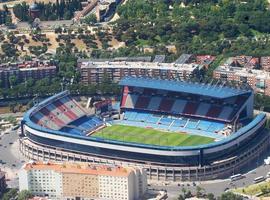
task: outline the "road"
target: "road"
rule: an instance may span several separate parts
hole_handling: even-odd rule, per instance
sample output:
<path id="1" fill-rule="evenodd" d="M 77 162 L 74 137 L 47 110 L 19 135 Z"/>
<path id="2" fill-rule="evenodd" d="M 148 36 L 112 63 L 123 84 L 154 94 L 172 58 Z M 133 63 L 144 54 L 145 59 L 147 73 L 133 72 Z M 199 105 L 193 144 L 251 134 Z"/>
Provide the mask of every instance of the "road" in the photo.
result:
<path id="1" fill-rule="evenodd" d="M 150 185 L 150 188 L 157 190 L 167 190 L 168 195 L 168 199 L 171 200 L 175 199 L 180 194 L 183 187 L 187 190 L 190 190 L 194 195 L 196 192 L 196 186 L 198 186 L 204 189 L 206 194 L 207 193 L 212 193 L 216 196 L 220 196 L 223 192 L 229 189 L 233 189 L 235 188 L 247 186 L 253 184 L 253 180 L 257 177 L 262 176 L 266 177 L 267 174 L 270 170 L 270 165 L 264 165 L 263 163 L 263 159 L 267 157 L 270 153 L 269 151 L 268 153 L 261 156 L 260 157 L 258 161 L 253 163 L 253 166 L 249 166 L 250 169 L 254 169 L 244 174 L 244 178 L 241 179 L 237 181 L 232 182 L 228 179 L 210 181 L 190 183 L 186 182 L 168 183 L 170 184 L 166 186 L 159 184 L 161 183 L 157 184 L 154 183 Z"/>
<path id="2" fill-rule="evenodd" d="M 5 134 L 1 136 L 0 145 L 0 169 L 6 172 L 7 183 L 9 187 L 18 187 L 18 180 L 17 175 L 18 171 L 21 167 L 22 166 L 24 161 L 22 156 L 19 151 L 19 139 L 18 141 L 19 136 L 18 136 L 16 131 L 11 131 L 7 134 Z"/>

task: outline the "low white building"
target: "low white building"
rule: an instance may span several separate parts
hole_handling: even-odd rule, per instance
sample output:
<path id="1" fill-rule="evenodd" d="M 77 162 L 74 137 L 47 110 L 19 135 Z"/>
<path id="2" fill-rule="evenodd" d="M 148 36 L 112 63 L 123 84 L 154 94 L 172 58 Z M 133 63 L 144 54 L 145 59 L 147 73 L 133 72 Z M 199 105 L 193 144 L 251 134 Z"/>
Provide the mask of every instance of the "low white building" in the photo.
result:
<path id="1" fill-rule="evenodd" d="M 30 190 L 34 195 L 41 196 L 45 196 L 51 199 L 72 200 L 84 199 L 85 200 L 95 199 L 110 200 L 135 200 L 140 199 L 145 194 L 147 187 L 146 173 L 144 170 L 135 168 L 126 168 L 113 166 L 113 167 L 93 165 L 89 165 L 85 163 L 67 163 L 61 164 L 53 163 L 32 162 L 25 164 L 19 173 L 19 190 Z"/>

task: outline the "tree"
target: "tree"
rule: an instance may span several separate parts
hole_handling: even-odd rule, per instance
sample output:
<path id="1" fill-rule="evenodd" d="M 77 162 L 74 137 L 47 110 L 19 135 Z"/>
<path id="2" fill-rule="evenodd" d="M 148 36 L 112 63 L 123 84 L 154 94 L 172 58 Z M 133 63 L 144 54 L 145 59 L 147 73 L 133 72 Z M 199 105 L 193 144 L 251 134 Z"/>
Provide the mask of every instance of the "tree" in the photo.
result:
<path id="1" fill-rule="evenodd" d="M 26 190 L 22 190 L 22 191 L 18 193 L 18 200 L 28 200 L 28 199 L 33 197 L 32 193 L 30 191 Z"/>
<path id="2" fill-rule="evenodd" d="M 17 83 L 17 77 L 14 75 L 13 75 L 9 77 L 9 83 L 11 87 L 11 88 L 15 86 Z"/>
<path id="3" fill-rule="evenodd" d="M 203 196 L 203 192 L 202 194 L 203 191 L 203 188 L 199 187 L 198 185 L 196 188 L 196 197 L 198 197 L 199 198 Z"/>
<path id="4" fill-rule="evenodd" d="M 97 18 L 95 14 L 90 14 L 90 15 L 84 18 L 83 22 L 89 25 L 95 25 L 93 24 L 97 23 Z"/>
<path id="5" fill-rule="evenodd" d="M 13 188 L 11 189 L 5 193 L 4 194 L 2 198 L 2 200 L 9 200 L 16 197 L 17 193 L 17 189 Z"/>
<path id="6" fill-rule="evenodd" d="M 212 193 L 208 193 L 207 195 L 207 199 L 210 200 L 215 200 L 214 194 Z"/>
<path id="7" fill-rule="evenodd" d="M 222 194 L 221 197 L 218 198 L 218 200 L 243 200 L 243 197 L 239 195 L 235 194 L 231 192 L 226 192 Z"/>
<path id="8" fill-rule="evenodd" d="M 177 199 L 178 200 L 185 200 L 185 197 L 184 199 L 183 195 L 180 194 Z"/>
<path id="9" fill-rule="evenodd" d="M 6 18 L 5 26 L 6 25 L 7 26 L 11 26 L 12 24 L 12 20 L 11 15 L 7 15 Z"/>

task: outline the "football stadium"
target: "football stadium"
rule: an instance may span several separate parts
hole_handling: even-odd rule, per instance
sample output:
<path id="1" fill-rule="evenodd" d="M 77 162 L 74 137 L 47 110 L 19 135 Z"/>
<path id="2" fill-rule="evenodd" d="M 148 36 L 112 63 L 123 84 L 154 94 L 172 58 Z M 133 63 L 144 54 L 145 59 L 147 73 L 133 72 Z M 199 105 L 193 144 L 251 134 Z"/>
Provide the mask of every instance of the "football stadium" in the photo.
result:
<path id="1" fill-rule="evenodd" d="M 270 142 L 268 132 L 264 129 L 267 116 L 263 113 L 254 116 L 253 109 L 254 94 L 252 90 L 235 88 L 219 85 L 197 83 L 169 80 L 154 79 L 141 77 L 126 77 L 119 82 L 122 88 L 122 94 L 118 108 L 117 118 L 113 118 L 109 111 L 111 107 L 110 100 L 98 104 L 98 112 L 90 113 L 83 107 L 66 91 L 57 94 L 39 103 L 25 113 L 21 125 L 22 137 L 20 141 L 20 150 L 27 158 L 35 160 L 52 160 L 61 161 L 65 160 L 139 166 L 145 168 L 150 179 L 172 181 L 183 181 L 206 180 L 224 178 L 243 171 L 266 150 Z"/>

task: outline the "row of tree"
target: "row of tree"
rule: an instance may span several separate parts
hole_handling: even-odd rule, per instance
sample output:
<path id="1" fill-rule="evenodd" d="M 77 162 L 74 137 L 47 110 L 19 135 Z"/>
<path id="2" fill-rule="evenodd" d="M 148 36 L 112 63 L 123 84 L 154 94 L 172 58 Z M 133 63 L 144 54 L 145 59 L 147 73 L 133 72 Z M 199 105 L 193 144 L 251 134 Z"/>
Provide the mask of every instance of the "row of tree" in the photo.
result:
<path id="1" fill-rule="evenodd" d="M 19 192 L 18 191 L 17 189 L 13 188 L 14 189 L 9 189 L 9 190 L 5 192 L 1 199 L 4 200 L 9 200 L 13 199 L 22 200 L 28 200 L 28 199 L 33 197 L 33 195 L 30 191 L 26 190 L 23 190 Z"/>
<path id="2" fill-rule="evenodd" d="M 183 187 L 181 190 L 181 195 L 180 193 L 177 199 L 178 200 L 183 200 L 188 199 L 194 197 L 195 197 L 199 199 L 218 200 L 243 200 L 244 198 L 242 196 L 234 194 L 235 193 L 230 192 L 226 192 L 221 194 L 221 196 L 215 197 L 213 193 L 207 193 L 206 195 L 204 188 L 197 186 L 196 189 L 195 194 L 192 194 L 192 192 Z"/>
<path id="3" fill-rule="evenodd" d="M 38 11 L 38 16 L 41 20 L 45 21 L 50 20 L 69 20 L 73 18 L 75 11 L 83 10 L 82 9 L 81 0 L 56 0 L 55 4 L 50 2 L 48 3 L 40 2 L 36 3 L 36 8 Z M 31 21 L 33 20 L 30 15 L 29 16 L 30 10 L 29 5 L 24 2 L 23 3 L 17 4 L 14 6 L 13 10 L 16 17 L 23 21 Z"/>

